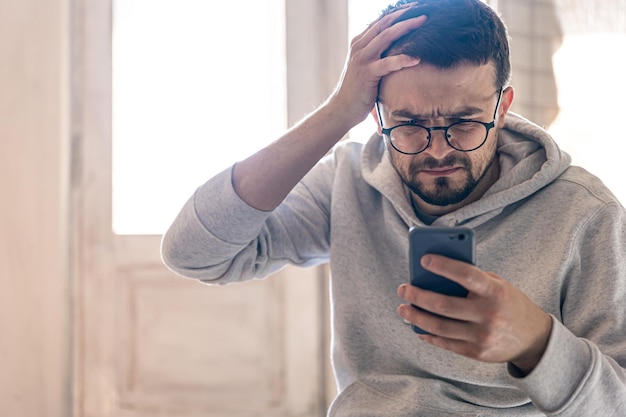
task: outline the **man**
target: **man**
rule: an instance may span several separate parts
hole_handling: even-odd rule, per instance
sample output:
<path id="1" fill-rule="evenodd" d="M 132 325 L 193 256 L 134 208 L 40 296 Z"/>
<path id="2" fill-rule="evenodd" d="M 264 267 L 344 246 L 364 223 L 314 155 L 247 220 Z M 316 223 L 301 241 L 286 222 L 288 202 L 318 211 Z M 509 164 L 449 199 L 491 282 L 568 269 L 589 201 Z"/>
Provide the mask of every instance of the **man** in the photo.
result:
<path id="1" fill-rule="evenodd" d="M 515 95 L 510 84 L 509 46 L 505 26 L 493 11 L 478 0 L 419 0 L 398 2 L 353 40 L 341 81 L 325 103 L 272 144 L 201 185 L 163 238 L 162 253 L 165 263 L 177 273 L 211 283 L 235 282 L 269 274 L 289 263 L 305 267 L 331 261 L 333 308 L 333 363 L 340 390 L 328 416 L 556 415 L 563 416 L 625 416 L 626 408 L 626 212 L 597 178 L 575 166 L 543 129 L 508 111 Z M 476 236 L 476 266 L 432 254 L 422 258 L 422 266 L 467 288 L 468 298 L 446 296 L 408 285 L 408 228 L 431 225 L 472 227 Z M 365 145 L 337 142 L 370 113 L 379 121 L 378 133 Z M 418 335 L 406 323 L 417 325 L 430 334 Z"/>

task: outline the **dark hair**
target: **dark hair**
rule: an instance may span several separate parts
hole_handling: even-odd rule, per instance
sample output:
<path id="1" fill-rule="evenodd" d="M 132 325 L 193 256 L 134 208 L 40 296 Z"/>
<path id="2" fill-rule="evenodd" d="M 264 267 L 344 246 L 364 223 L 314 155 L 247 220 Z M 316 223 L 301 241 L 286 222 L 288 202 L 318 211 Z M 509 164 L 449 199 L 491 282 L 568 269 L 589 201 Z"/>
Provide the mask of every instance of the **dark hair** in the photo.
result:
<path id="1" fill-rule="evenodd" d="M 397 40 L 384 52 L 382 56 L 405 54 L 419 58 L 424 62 L 440 68 L 449 68 L 466 63 L 478 66 L 490 62 L 494 62 L 496 88 L 504 87 L 509 81 L 511 74 L 509 39 L 505 25 L 493 9 L 479 0 L 401 0 L 383 11 L 381 15 L 387 15 L 403 4 L 416 3 L 395 21 L 397 22 L 422 15 L 427 15 L 427 20 L 421 27 Z"/>

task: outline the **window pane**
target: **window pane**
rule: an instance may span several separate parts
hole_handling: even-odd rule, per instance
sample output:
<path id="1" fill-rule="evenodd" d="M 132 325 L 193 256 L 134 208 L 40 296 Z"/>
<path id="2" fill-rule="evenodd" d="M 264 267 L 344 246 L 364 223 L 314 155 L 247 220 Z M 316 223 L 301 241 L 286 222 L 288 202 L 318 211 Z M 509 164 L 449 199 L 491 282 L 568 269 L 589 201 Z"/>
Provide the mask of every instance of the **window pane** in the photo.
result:
<path id="1" fill-rule="evenodd" d="M 394 1 L 392 0 L 349 0 L 348 7 L 349 5 L 349 41 L 363 31 L 371 22 L 375 20 L 384 9 Z M 364 143 L 377 131 L 377 125 L 374 119 L 370 115 L 368 118 L 350 130 L 349 136 L 350 140 Z"/>
<path id="2" fill-rule="evenodd" d="M 113 230 L 119 234 L 159 234 L 164 232 L 186 200 L 203 181 L 277 137 L 286 128 L 285 91 L 284 16 L 281 3 L 274 0 L 239 0 L 235 12 L 232 3 L 201 0 L 117 0 L 114 4 L 113 63 Z"/>
<path id="3" fill-rule="evenodd" d="M 571 155 L 575 164 L 580 165 L 600 177 L 607 186 L 615 193 L 622 203 L 626 203 L 626 184 L 623 180 L 623 157 L 625 132 L 622 121 L 626 108 L 623 98 L 626 94 L 626 83 L 622 82 L 626 70 L 626 64 L 620 51 L 626 50 L 626 4 L 620 1 L 612 0 L 600 3 L 588 2 L 557 2 L 564 34 L 561 46 L 553 57 L 554 70 L 558 88 L 559 115 L 549 129 L 560 144 Z"/>

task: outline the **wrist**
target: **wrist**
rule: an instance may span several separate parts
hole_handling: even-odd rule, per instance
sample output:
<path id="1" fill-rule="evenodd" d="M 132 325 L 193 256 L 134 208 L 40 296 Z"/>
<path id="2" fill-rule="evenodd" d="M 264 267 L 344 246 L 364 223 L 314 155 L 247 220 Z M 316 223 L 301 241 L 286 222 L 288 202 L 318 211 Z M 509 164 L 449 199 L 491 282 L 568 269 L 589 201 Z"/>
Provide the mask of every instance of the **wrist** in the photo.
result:
<path id="1" fill-rule="evenodd" d="M 542 324 L 539 328 L 542 329 L 538 334 L 528 350 L 521 355 L 509 362 L 514 368 L 519 377 L 524 377 L 531 373 L 539 363 L 543 356 L 547 347 L 552 329 L 552 318 L 547 314 L 545 314 Z"/>
<path id="2" fill-rule="evenodd" d="M 369 109 L 359 110 L 360 106 L 356 104 L 356 99 L 349 101 L 345 98 L 337 94 L 333 94 L 321 105 L 325 113 L 331 115 L 334 121 L 342 125 L 348 131 L 352 128 L 365 120 L 369 115 L 371 110 L 374 106 L 373 102 Z"/>

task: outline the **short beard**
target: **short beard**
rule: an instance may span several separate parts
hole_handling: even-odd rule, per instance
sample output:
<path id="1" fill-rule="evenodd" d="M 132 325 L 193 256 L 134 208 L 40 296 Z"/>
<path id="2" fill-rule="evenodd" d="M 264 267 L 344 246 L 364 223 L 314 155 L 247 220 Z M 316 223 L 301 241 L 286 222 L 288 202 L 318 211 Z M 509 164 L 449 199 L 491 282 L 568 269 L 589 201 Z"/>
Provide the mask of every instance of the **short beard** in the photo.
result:
<path id="1" fill-rule="evenodd" d="M 440 162 L 432 158 L 428 158 L 418 163 L 412 164 L 409 168 L 408 178 L 403 178 L 409 189 L 425 202 L 431 205 L 443 207 L 458 204 L 467 198 L 474 190 L 484 177 L 494 162 L 495 154 L 478 178 L 472 174 L 472 164 L 470 160 L 461 156 L 452 154 Z M 430 169 L 457 165 L 461 165 L 467 174 L 467 178 L 461 186 L 455 189 L 451 188 L 449 178 L 445 177 L 436 178 L 435 187 L 432 191 L 427 190 L 423 183 L 417 179 L 417 173 L 425 168 Z"/>

